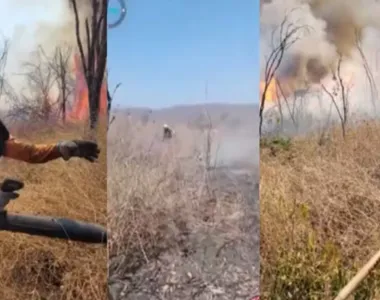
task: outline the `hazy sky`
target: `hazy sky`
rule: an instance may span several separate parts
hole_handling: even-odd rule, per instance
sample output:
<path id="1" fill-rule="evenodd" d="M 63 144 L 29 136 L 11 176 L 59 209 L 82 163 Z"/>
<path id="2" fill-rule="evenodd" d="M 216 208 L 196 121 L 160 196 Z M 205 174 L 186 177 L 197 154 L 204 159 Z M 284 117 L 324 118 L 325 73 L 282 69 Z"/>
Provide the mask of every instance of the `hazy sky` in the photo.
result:
<path id="1" fill-rule="evenodd" d="M 135 106 L 165 107 L 175 104 L 193 104 L 205 101 L 205 86 L 208 82 L 208 102 L 257 103 L 258 97 L 259 59 L 259 1 L 247 0 L 128 0 L 128 15 L 123 25 L 108 31 L 108 67 L 110 71 L 109 83 L 111 90 L 119 81 L 123 84 L 116 95 L 115 104 Z M 33 31 L 37 23 L 43 21 L 57 22 L 62 6 L 62 1 L 40 0 L 41 5 L 36 5 L 26 0 L 2 0 L 0 4 L 0 39 L 4 36 L 9 38 L 16 37 L 12 39 L 12 50 L 8 59 L 8 64 L 12 72 L 16 71 L 12 66 L 16 65 L 23 56 L 36 46 L 33 35 Z M 110 6 L 117 7 L 117 0 L 110 0 Z"/>
<path id="2" fill-rule="evenodd" d="M 60 15 L 63 10 L 63 6 L 64 2 L 60 1 L 42 0 L 38 0 L 38 6 L 36 2 L 25 0 L 0 0 L 0 52 L 6 39 L 10 41 L 10 51 L 8 52 L 6 70 L 7 78 L 14 87 L 18 89 L 19 80 L 23 80 L 20 76 L 16 74 L 21 72 L 20 66 L 30 58 L 30 52 L 37 49 L 39 43 L 41 42 L 36 35 L 36 31 L 43 21 L 52 24 L 57 24 L 61 20 Z M 52 40 L 52 43 L 57 42 Z M 0 102 L 0 105 L 5 104 Z"/>
<path id="3" fill-rule="evenodd" d="M 63 1 L 39 0 L 35 1 L 19 0 L 0 0 L 0 34 L 11 37 L 18 25 L 19 26 L 26 26 L 22 29 L 31 33 L 35 27 L 39 22 L 45 21 L 54 23 L 59 17 L 60 12 L 63 8 Z"/>
<path id="4" fill-rule="evenodd" d="M 115 104 L 134 106 L 164 107 L 176 104 L 193 104 L 205 101 L 205 86 L 208 81 L 208 102 L 251 103 L 258 103 L 259 57 L 259 1 L 248 0 L 128 0 L 128 14 L 124 24 L 108 31 L 108 67 L 110 71 L 109 82 L 111 90 L 119 82 L 123 83 L 115 96 Z M 110 7 L 117 7 L 117 0 L 111 0 Z M 110 12 L 109 19 L 113 18 Z"/>

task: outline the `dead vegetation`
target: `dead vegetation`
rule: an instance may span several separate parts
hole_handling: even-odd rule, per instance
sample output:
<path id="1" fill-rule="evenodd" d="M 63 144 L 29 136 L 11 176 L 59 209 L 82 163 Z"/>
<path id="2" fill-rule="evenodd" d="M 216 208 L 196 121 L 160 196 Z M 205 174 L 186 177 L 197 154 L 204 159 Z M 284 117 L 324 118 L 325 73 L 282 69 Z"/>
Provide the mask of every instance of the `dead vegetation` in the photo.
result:
<path id="1" fill-rule="evenodd" d="M 288 14 L 277 28 L 280 33 L 266 65 L 261 107 L 263 111 L 266 100 L 272 100 L 265 115 L 269 130 L 261 137 L 260 164 L 260 217 L 261 295 L 263 299 L 333 299 L 362 266 L 379 250 L 380 240 L 378 225 L 380 220 L 379 205 L 380 186 L 379 181 L 379 123 L 376 112 L 377 89 L 358 35 L 352 47 L 358 50 L 360 61 L 342 54 L 338 48 L 328 69 L 323 64 L 315 70 L 310 68 L 294 77 L 294 73 L 286 72 L 280 75 L 281 64 L 295 63 L 296 69 L 302 66 L 289 56 L 285 59 L 284 53 L 288 44 L 286 32 L 297 24 L 287 23 Z M 357 288 L 350 299 L 380 299 L 380 273 L 376 268 Z M 370 96 L 364 94 L 368 91 L 358 75 L 352 80 L 347 79 L 349 72 L 343 70 L 353 62 L 362 64 L 365 78 L 370 88 Z M 300 82 L 287 93 L 282 92 L 281 82 L 296 80 Z M 303 52 L 308 63 L 316 63 L 313 58 Z M 365 103 L 371 104 L 371 113 L 365 110 Z M 360 97 L 353 97 L 353 91 L 360 93 Z M 301 34 L 295 39 L 303 39 Z M 308 93 L 312 87 L 314 92 Z M 353 83 L 357 84 L 353 90 Z"/>
<path id="2" fill-rule="evenodd" d="M 2 105 L 1 117 L 10 127 L 11 134 L 17 138 L 24 139 L 32 143 L 55 143 L 61 140 L 84 139 L 95 137 L 102 151 L 99 161 L 93 164 L 75 159 L 65 162 L 61 159 L 41 165 L 30 165 L 20 162 L 1 159 L 0 178 L 12 177 L 24 181 L 25 187 L 18 199 L 7 207 L 8 211 L 22 214 L 43 215 L 67 218 L 95 223 L 106 226 L 107 202 L 107 171 L 106 148 L 107 122 L 97 115 L 100 99 L 99 91 L 103 82 L 106 53 L 106 25 L 104 19 L 107 4 L 105 0 L 87 2 L 91 5 L 93 15 L 90 21 L 86 20 L 86 28 L 91 27 L 91 31 L 83 39 L 79 34 L 80 21 L 76 1 L 72 0 L 76 19 L 76 31 L 81 58 L 90 92 L 89 106 L 90 124 L 78 124 L 66 123 L 68 116 L 77 121 L 78 116 L 69 116 L 70 109 L 69 102 L 74 104 L 84 99 L 76 99 L 74 93 L 75 77 L 71 68 L 75 48 L 68 45 L 59 45 L 48 55 L 41 46 L 25 59 L 19 74 L 25 86 L 12 86 L 4 72 L 9 48 L 9 41 L 3 41 L 0 46 L 0 98 Z M 1 282 L 0 299 L 14 300 L 19 299 L 73 300 L 106 299 L 107 260 L 107 249 L 102 245 L 90 245 L 25 235 L 16 233 L 0 232 Z M 101 37 L 94 35 L 100 27 Z M 61 119 L 63 126 L 58 124 Z M 89 127 L 94 130 L 89 133 Z M 86 46 L 86 50 L 81 49 Z"/>
<path id="3" fill-rule="evenodd" d="M 378 150 L 380 146 L 379 122 L 363 122 L 354 127 L 348 128 L 344 139 L 339 128 L 329 133 L 329 139 L 320 145 L 318 135 L 286 140 L 267 141 L 262 144 L 260 160 L 260 211 L 261 233 L 260 239 L 261 273 L 261 295 L 263 299 L 332 299 L 355 273 L 380 247 L 379 224 L 380 212 L 380 155 Z M 352 299 L 380 299 L 380 271 L 375 268 L 355 292 Z"/>
<path id="4" fill-rule="evenodd" d="M 0 298 L 9 300 L 24 299 L 84 299 L 106 299 L 107 257 L 107 251 L 104 246 L 90 245 L 6 232 L 0 232 L 1 281 Z M 64 217 L 106 225 L 107 190 L 106 185 L 106 129 L 99 129 L 99 141 L 102 152 L 98 163 L 92 164 L 76 159 L 66 162 L 60 159 L 43 165 L 29 165 L 25 163 L 10 160 L 2 159 L 0 168 L 1 178 L 9 177 L 18 178 L 25 181 L 25 187 L 20 197 L 8 206 L 8 211 L 25 214 L 46 215 Z M 81 138 L 84 133 L 83 126 L 73 125 L 68 129 L 62 129 L 57 127 L 45 129 L 34 132 L 11 132 L 17 136 L 35 143 L 48 143 L 66 139 Z"/>
<path id="5" fill-rule="evenodd" d="M 257 217 L 254 213 L 252 177 L 247 176 L 246 181 L 223 178 L 221 173 L 206 171 L 205 165 L 197 159 L 204 143 L 207 149 L 207 134 L 203 135 L 185 125 L 176 125 L 176 136 L 170 141 L 162 142 L 161 126 L 150 122 L 127 122 L 122 124 L 118 117 L 109 129 L 108 193 L 109 201 L 108 226 L 110 232 L 109 241 L 109 276 L 110 298 L 115 299 L 213 299 L 247 299 L 257 292 L 257 240 L 252 238 L 253 230 L 258 230 Z M 120 133 L 120 127 L 124 128 L 122 137 Z"/>

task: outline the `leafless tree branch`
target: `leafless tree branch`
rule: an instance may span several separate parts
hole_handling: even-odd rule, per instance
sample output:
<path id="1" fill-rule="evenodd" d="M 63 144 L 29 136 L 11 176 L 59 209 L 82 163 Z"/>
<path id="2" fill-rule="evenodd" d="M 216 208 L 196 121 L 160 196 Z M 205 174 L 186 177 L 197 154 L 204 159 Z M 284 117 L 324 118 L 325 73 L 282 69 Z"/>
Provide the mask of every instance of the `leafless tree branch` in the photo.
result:
<path id="1" fill-rule="evenodd" d="M 281 64 L 286 51 L 299 40 L 299 35 L 297 34 L 301 31 L 310 29 L 305 25 L 296 25 L 288 20 L 290 15 L 291 14 L 287 14 L 281 23 L 272 33 L 272 43 L 273 49 L 270 53 L 266 61 L 264 73 L 264 88 L 261 97 L 259 116 L 260 121 L 259 124 L 259 133 L 262 137 L 263 114 L 265 106 L 266 100 L 266 95 L 270 84 L 274 79 L 277 72 Z M 277 32 L 279 41 L 276 44 L 275 39 Z"/>
<path id="2" fill-rule="evenodd" d="M 346 130 L 349 117 L 349 97 L 350 87 L 348 86 L 346 87 L 341 74 L 342 55 L 339 55 L 339 58 L 335 74 L 334 75 L 334 79 L 336 82 L 335 91 L 331 92 L 324 86 L 326 85 L 320 84 L 323 90 L 330 98 L 338 114 L 340 122 L 342 133 L 343 138 L 347 137 L 346 136 Z M 339 94 L 341 99 L 342 108 L 340 109 L 336 98 Z"/>
<path id="3" fill-rule="evenodd" d="M 374 77 L 364 52 L 361 44 L 361 40 L 359 39 L 359 35 L 356 31 L 356 47 L 359 53 L 362 60 L 362 64 L 369 84 L 370 85 L 371 95 L 371 99 L 375 113 L 377 108 L 376 104 L 378 99 L 378 92 Z"/>

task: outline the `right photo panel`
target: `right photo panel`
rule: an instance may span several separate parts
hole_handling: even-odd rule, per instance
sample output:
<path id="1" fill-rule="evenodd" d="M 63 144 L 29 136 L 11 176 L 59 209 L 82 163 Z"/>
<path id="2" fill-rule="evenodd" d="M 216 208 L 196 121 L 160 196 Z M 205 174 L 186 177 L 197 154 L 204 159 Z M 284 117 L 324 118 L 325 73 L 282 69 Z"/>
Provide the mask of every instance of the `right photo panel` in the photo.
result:
<path id="1" fill-rule="evenodd" d="M 108 79 L 110 112 L 107 151 L 108 163 L 108 243 L 109 265 L 108 283 L 109 299 L 121 300 L 258 300 L 260 275 L 259 268 L 259 241 L 258 174 L 259 154 L 258 123 L 258 78 L 259 2 L 249 0 L 231 1 L 129 0 L 121 5 L 116 1 L 110 1 L 108 41 Z"/>
<path id="2" fill-rule="evenodd" d="M 380 237 L 379 233 L 380 211 L 380 136 L 379 112 L 380 6 L 378 1 L 302 0 L 267 0 L 260 3 L 260 52 L 261 59 L 259 131 L 260 135 L 260 238 L 261 274 L 260 293 L 262 299 L 380 299 L 380 272 L 376 264 L 380 257 Z"/>

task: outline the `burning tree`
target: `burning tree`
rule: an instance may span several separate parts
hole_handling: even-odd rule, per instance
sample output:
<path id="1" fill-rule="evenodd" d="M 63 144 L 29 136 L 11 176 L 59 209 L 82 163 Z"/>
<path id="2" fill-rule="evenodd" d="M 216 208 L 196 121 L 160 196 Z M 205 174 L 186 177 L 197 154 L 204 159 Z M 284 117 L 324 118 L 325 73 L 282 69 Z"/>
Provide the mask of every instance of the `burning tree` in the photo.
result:
<path id="1" fill-rule="evenodd" d="M 273 41 L 277 38 L 279 42 L 273 42 L 272 45 L 272 49 L 265 63 L 264 76 L 264 81 L 262 85 L 262 91 L 260 103 L 259 118 L 259 135 L 262 136 L 263 115 L 267 98 L 267 93 L 269 92 L 272 85 L 279 85 L 276 81 L 276 75 L 280 67 L 284 57 L 286 51 L 300 38 L 298 33 L 302 30 L 308 29 L 308 27 L 304 25 L 297 25 L 289 21 L 289 16 L 287 14 L 279 26 L 273 30 L 272 35 L 272 41 Z"/>
<path id="2" fill-rule="evenodd" d="M 79 50 L 83 71 L 87 85 L 88 91 L 89 110 L 90 122 L 90 129 L 94 129 L 97 127 L 101 97 L 101 91 L 105 74 L 107 53 L 107 14 L 108 0 L 81 0 L 80 6 L 84 5 L 83 2 L 90 11 L 84 22 L 85 38 L 82 37 L 81 30 L 82 26 L 79 12 L 76 0 L 70 0 L 75 16 L 75 26 L 77 43 Z"/>

